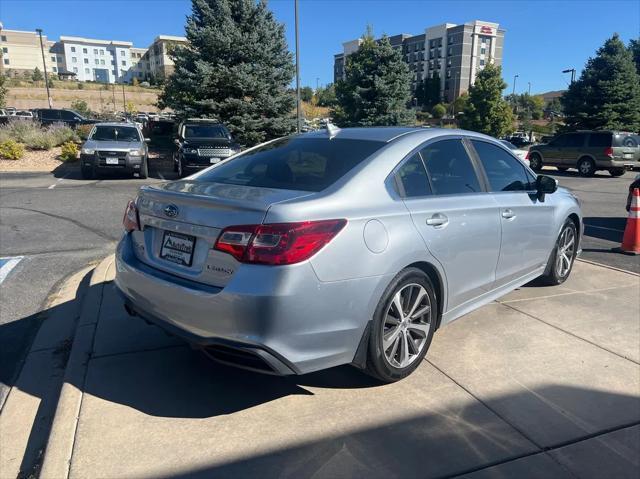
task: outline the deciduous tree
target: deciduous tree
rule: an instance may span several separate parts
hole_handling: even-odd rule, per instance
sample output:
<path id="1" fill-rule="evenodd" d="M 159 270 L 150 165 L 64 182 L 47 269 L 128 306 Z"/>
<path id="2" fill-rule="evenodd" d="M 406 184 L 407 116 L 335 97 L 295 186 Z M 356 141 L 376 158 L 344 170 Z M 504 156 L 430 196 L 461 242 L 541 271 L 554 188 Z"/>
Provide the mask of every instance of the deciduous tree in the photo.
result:
<path id="1" fill-rule="evenodd" d="M 469 88 L 468 99 L 464 108 L 460 123 L 463 128 L 484 133 L 496 137 L 500 137 L 511 131 L 513 127 L 513 117 L 511 107 L 502 97 L 502 91 L 507 87 L 501 76 L 501 68 L 492 63 L 488 63 L 477 75 L 474 84 Z"/>

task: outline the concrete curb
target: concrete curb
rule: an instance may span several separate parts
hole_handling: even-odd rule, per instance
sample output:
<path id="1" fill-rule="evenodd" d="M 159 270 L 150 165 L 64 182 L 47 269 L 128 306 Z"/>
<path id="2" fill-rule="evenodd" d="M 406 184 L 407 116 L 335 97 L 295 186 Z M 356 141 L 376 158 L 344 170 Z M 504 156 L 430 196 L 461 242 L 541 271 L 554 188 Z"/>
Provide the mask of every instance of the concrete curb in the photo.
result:
<path id="1" fill-rule="evenodd" d="M 579 261 L 592 265 L 601 267 L 613 270 L 619 272 L 624 273 L 635 276 L 640 277 L 640 274 L 627 270 L 604 264 L 581 258 L 577 257 L 576 260 Z"/>
<path id="2" fill-rule="evenodd" d="M 92 352 L 94 336 L 98 320 L 103 294 L 104 283 L 108 280 L 114 261 L 115 256 L 111 255 L 101 261 L 92 274 L 88 291 L 83 303 L 65 374 L 61 391 L 44 456 L 40 477 L 45 478 L 59 479 L 68 477 L 71 459 L 82 400 L 84 383 L 89 360 Z"/>

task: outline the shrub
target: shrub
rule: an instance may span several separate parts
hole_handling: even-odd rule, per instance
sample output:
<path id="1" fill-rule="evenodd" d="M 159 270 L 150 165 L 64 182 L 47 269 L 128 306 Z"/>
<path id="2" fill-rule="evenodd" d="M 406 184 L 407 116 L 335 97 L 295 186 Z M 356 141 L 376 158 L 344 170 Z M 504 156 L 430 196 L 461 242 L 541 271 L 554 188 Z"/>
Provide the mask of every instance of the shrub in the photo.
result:
<path id="1" fill-rule="evenodd" d="M 23 156 L 25 151 L 24 146 L 13 140 L 8 140 L 0 142 L 0 158 L 4 159 L 13 160 L 19 160 Z"/>
<path id="2" fill-rule="evenodd" d="M 10 140 L 14 140 L 21 143 L 26 143 L 25 139 L 31 137 L 41 130 L 40 125 L 34 121 L 22 120 L 12 120 L 0 128 L 0 141 Z"/>
<path id="3" fill-rule="evenodd" d="M 71 102 L 71 109 L 75 110 L 76 111 L 82 115 L 86 117 L 91 116 L 92 113 L 86 101 L 80 99 L 76 99 Z"/>
<path id="4" fill-rule="evenodd" d="M 59 146 L 67 142 L 74 142 L 79 140 L 78 134 L 74 130 L 67 126 L 61 123 L 56 123 L 58 124 L 51 125 L 46 131 L 52 138 L 54 146 Z"/>
<path id="5" fill-rule="evenodd" d="M 139 86 L 143 87 L 148 88 L 151 86 L 149 82 L 148 81 L 144 81 L 140 83 Z"/>
<path id="6" fill-rule="evenodd" d="M 84 84 L 82 83 L 77 83 L 77 86 L 78 90 L 83 90 L 84 88 Z"/>
<path id="7" fill-rule="evenodd" d="M 68 162 L 72 162 L 78 160 L 78 147 L 76 143 L 72 141 L 68 141 L 63 144 L 60 156 L 61 161 Z"/>
<path id="8" fill-rule="evenodd" d="M 93 127 L 93 125 L 78 125 L 76 128 L 76 133 L 80 140 L 87 140 L 89 134 Z"/>
<path id="9" fill-rule="evenodd" d="M 51 149 L 54 145 L 54 138 L 49 132 L 45 130 L 40 129 L 38 130 L 30 131 L 23 136 L 22 140 L 27 148 L 35 150 L 47 150 Z"/>

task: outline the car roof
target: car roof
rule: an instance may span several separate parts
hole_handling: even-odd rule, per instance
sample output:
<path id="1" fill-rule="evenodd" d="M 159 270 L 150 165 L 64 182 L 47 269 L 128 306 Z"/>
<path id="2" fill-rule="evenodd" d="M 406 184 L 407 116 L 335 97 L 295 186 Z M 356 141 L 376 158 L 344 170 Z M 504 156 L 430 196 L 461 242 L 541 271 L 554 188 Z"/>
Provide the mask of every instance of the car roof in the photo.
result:
<path id="1" fill-rule="evenodd" d="M 136 124 L 129 122 L 99 122 L 101 123 L 97 123 L 93 126 L 124 126 L 134 128 L 138 128 Z"/>
<path id="2" fill-rule="evenodd" d="M 374 141 L 389 143 L 402 137 L 410 136 L 416 138 L 420 141 L 424 141 L 436 137 L 440 136 L 463 135 L 494 140 L 496 139 L 480 133 L 465 130 L 444 128 L 406 127 L 356 127 L 354 128 L 347 128 L 337 129 L 331 138 L 352 139 Z M 301 137 L 308 138 L 326 138 L 328 135 L 328 130 L 322 129 L 302 134 Z"/>

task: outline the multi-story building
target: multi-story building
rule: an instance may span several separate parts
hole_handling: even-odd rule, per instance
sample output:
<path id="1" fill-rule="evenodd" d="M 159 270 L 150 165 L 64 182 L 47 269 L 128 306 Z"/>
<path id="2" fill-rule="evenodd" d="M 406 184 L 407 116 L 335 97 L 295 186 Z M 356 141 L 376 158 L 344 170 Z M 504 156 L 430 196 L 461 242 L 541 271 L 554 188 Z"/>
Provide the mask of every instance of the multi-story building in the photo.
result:
<path id="1" fill-rule="evenodd" d="M 107 83 L 130 83 L 135 78 L 139 81 L 164 79 L 173 72 L 173 62 L 170 56 L 171 50 L 175 44 L 188 42 L 185 37 L 159 35 L 149 48 L 135 48 L 131 42 L 123 41 L 91 39 L 71 36 L 61 36 L 58 42 L 48 40 L 43 34 L 43 42 L 45 53 L 45 60 L 48 72 L 83 82 L 88 81 Z M 0 72 L 18 76 L 33 72 L 35 68 L 43 69 L 42 55 L 39 37 L 36 32 L 9 30 L 3 29 L 0 23 Z"/>
<path id="2" fill-rule="evenodd" d="M 501 66 L 505 30 L 499 29 L 499 24 L 477 20 L 460 25 L 448 23 L 427 28 L 423 34 L 415 35 L 400 34 L 388 38 L 394 48 L 400 50 L 412 73 L 412 90 L 415 91 L 419 83 L 425 79 L 437 75 L 441 82 L 441 95 L 444 101 L 452 101 L 466 91 L 474 83 L 476 75 L 489 61 Z M 344 67 L 346 57 L 357 50 L 362 40 L 353 40 L 343 43 L 343 53 L 334 55 L 334 82 L 344 77 Z"/>
<path id="3" fill-rule="evenodd" d="M 21 76 L 27 74 L 32 74 L 36 67 L 42 72 L 43 68 L 42 52 L 38 33 L 33 32 L 10 30 L 5 29 L 0 26 L 0 73 L 7 74 L 13 76 Z M 56 60 L 51 58 L 48 54 L 49 42 L 44 34 L 43 37 L 43 43 L 45 51 L 45 59 L 48 71 L 53 71 L 53 68 L 57 68 Z"/>

